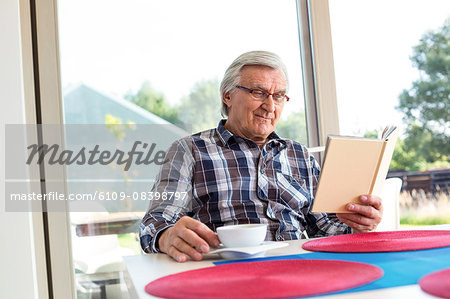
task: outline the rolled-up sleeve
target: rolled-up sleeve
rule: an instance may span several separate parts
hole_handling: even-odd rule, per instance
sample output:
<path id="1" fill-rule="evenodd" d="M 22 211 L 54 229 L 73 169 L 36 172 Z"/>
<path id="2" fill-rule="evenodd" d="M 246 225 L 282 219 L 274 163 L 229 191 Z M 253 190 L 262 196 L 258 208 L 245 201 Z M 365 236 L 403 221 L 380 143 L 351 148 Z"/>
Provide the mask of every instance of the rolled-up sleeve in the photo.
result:
<path id="1" fill-rule="evenodd" d="M 173 143 L 166 154 L 164 162 L 150 192 L 153 196 L 149 204 L 149 207 L 140 224 L 140 243 L 143 251 L 147 253 L 154 252 L 159 252 L 156 242 L 159 233 L 171 226 L 175 224 L 178 219 L 192 211 L 192 180 L 194 161 L 192 154 L 192 143 L 187 139 L 182 139 Z"/>

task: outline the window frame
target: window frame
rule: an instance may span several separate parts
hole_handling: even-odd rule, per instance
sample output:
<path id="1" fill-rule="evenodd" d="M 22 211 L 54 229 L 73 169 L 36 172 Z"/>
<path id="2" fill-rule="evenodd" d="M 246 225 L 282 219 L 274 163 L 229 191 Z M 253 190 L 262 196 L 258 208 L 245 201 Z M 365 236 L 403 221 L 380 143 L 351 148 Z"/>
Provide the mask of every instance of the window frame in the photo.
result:
<path id="1" fill-rule="evenodd" d="M 56 0 L 19 0 L 22 50 L 22 69 L 23 73 L 25 109 L 26 120 L 28 124 L 61 124 L 63 115 L 60 79 L 57 16 L 57 5 Z M 36 251 L 36 273 L 40 273 L 37 283 L 39 298 L 76 298 L 75 292 L 71 245 L 70 221 L 67 206 L 66 211 L 56 212 L 32 212 L 33 238 Z M 38 172 L 41 180 L 40 189 L 36 192 L 43 194 L 50 191 L 67 194 L 66 189 L 62 186 L 61 190 L 55 190 L 45 183 L 45 170 L 43 164 L 37 169 L 29 169 Z M 62 172 L 51 176 L 66 179 L 66 173 Z M 47 202 L 48 206 L 57 203 Z M 62 133 L 58 138 L 64 140 Z"/>
<path id="2" fill-rule="evenodd" d="M 328 134 L 339 134 L 339 124 L 337 102 L 331 30 L 328 0 L 299 0 L 297 3 L 298 22 L 299 26 L 301 49 L 305 99 L 305 109 L 308 140 L 308 147 L 316 147 L 325 145 Z"/>

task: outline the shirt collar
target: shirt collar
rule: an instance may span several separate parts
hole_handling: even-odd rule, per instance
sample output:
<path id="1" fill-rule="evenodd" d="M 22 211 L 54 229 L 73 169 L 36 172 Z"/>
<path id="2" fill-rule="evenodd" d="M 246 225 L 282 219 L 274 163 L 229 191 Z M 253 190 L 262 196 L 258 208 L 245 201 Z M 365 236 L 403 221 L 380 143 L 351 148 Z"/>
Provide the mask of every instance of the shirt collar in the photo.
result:
<path id="1" fill-rule="evenodd" d="M 219 121 L 216 131 L 217 131 L 219 137 L 223 143 L 224 144 L 226 145 L 231 140 L 229 139 L 233 137 L 233 134 L 225 128 L 226 119 L 223 119 Z"/>
<path id="2" fill-rule="evenodd" d="M 238 136 L 244 139 L 248 140 L 248 139 L 232 133 L 225 128 L 226 119 L 223 119 L 219 121 L 219 122 L 216 130 L 221 141 L 226 145 L 236 141 L 235 135 L 236 136 Z M 285 148 L 286 146 L 286 141 L 280 137 L 274 132 L 272 132 L 268 137 L 269 142 L 266 142 L 274 145 L 272 146 L 280 146 L 281 148 Z"/>

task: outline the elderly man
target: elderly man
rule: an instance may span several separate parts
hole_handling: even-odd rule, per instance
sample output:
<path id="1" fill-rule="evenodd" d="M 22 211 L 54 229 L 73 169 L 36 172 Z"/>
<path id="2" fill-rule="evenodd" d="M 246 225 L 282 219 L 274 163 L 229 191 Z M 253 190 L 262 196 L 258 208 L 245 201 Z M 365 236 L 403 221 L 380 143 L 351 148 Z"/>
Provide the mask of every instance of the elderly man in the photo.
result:
<path id="1" fill-rule="evenodd" d="M 303 145 L 293 141 L 280 138 L 274 131 L 287 99 L 288 78 L 285 67 L 278 56 L 269 52 L 255 51 L 242 54 L 227 69 L 220 87 L 222 98 L 222 112 L 228 119 L 220 121 L 217 128 L 201 132 L 175 142 L 167 153 L 166 158 L 153 188 L 152 192 L 183 192 L 190 203 L 177 204 L 173 201 L 153 201 L 140 226 L 141 246 L 145 252 L 164 252 L 181 263 L 188 259 L 201 260 L 202 254 L 219 245 L 219 240 L 214 232 L 219 226 L 249 223 L 264 223 L 268 225 L 266 240 L 291 240 L 300 238 L 305 230 L 310 237 L 326 236 L 374 230 L 381 220 L 382 206 L 380 197 L 365 195 L 360 196 L 361 204 L 349 204 L 347 209 L 355 213 L 341 214 L 310 213 L 320 172 L 318 164 Z"/>

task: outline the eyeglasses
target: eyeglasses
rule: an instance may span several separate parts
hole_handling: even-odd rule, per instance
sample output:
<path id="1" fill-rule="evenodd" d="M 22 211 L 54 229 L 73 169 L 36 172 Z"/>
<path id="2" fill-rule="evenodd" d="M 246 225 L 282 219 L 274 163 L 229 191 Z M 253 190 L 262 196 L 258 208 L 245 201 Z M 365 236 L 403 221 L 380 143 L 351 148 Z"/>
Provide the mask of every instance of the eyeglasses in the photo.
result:
<path id="1" fill-rule="evenodd" d="M 260 89 L 251 89 L 238 85 L 234 86 L 251 94 L 255 100 L 261 101 L 266 99 L 271 95 L 273 99 L 276 104 L 281 104 L 285 102 L 285 101 L 289 101 L 289 97 L 285 94 L 282 92 L 274 93 L 272 94 Z"/>

